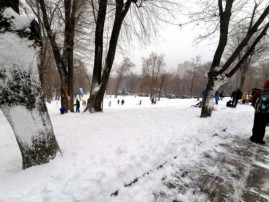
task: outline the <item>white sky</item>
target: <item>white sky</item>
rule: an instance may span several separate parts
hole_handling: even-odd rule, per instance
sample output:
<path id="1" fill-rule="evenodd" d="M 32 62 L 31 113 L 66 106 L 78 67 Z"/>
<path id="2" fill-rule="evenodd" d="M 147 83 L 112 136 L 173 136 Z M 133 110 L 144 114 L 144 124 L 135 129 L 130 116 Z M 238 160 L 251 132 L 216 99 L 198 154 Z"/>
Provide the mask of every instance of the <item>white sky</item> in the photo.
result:
<path id="1" fill-rule="evenodd" d="M 198 28 L 194 28 L 194 25 L 188 25 L 181 28 L 174 25 L 165 25 L 162 29 L 157 40 L 156 44 L 149 45 L 145 48 L 141 48 L 137 45 L 134 45 L 135 47 L 130 48 L 128 58 L 129 56 L 136 65 L 134 72 L 140 74 L 142 70 L 142 66 L 141 57 L 148 57 L 151 52 L 155 52 L 159 54 L 165 54 L 165 63 L 166 61 L 168 71 L 176 70 L 178 64 L 183 62 L 189 60 L 197 55 L 200 55 L 202 62 L 211 61 L 217 44 L 216 39 L 213 41 L 207 40 L 200 42 L 197 46 L 194 42 L 194 39 L 203 31 Z"/>

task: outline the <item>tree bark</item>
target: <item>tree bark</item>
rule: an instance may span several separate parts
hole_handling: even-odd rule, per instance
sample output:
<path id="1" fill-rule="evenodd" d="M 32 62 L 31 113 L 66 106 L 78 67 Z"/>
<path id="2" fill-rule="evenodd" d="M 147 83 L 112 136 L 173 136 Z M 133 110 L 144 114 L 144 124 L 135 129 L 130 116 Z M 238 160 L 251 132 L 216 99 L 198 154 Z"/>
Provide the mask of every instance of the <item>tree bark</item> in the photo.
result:
<path id="1" fill-rule="evenodd" d="M 65 30 L 64 34 L 65 38 L 64 42 L 63 55 L 65 66 L 68 67 L 68 94 L 70 98 L 70 111 L 74 112 L 73 101 L 74 103 L 74 80 L 73 82 L 74 76 L 73 56 L 74 48 L 74 41 L 75 21 L 76 5 L 76 1 L 66 0 L 64 0 L 65 14 Z"/>
<path id="2" fill-rule="evenodd" d="M 38 41 L 39 36 L 33 33 L 25 32 L 19 28 L 16 28 L 16 20 L 22 17 L 14 12 L 12 17 L 7 17 L 3 18 L 5 10 L 0 14 L 0 24 L 5 26 L 1 27 L 0 48 L 0 57 L 4 59 L 0 61 L 0 107 L 12 128 L 21 152 L 22 158 L 22 168 L 25 169 L 36 165 L 40 165 L 48 162 L 55 157 L 60 150 L 54 134 L 53 129 L 44 99 L 40 82 L 36 59 L 37 51 L 35 39 L 31 40 L 29 35 L 35 36 Z M 15 52 L 18 52 L 18 55 L 11 55 Z"/>

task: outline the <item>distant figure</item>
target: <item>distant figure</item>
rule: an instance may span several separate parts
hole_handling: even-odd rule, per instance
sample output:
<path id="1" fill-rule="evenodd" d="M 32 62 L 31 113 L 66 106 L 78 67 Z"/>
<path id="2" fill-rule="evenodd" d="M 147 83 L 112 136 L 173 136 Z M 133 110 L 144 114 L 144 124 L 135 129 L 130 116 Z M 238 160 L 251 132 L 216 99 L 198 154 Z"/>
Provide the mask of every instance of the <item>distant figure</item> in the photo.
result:
<path id="1" fill-rule="evenodd" d="M 79 113 L 80 111 L 80 103 L 78 99 L 76 99 L 76 105 L 75 103 L 76 108 L 76 112 Z"/>
<path id="2" fill-rule="evenodd" d="M 237 90 L 233 91 L 232 96 L 231 94 L 232 101 L 232 105 L 235 109 L 236 108 L 238 101 L 238 100 L 242 98 L 242 93 L 239 88 Z"/>
<path id="3" fill-rule="evenodd" d="M 242 96 L 242 104 L 245 104 L 247 100 L 248 96 L 248 92 L 244 92 Z"/>
<path id="4" fill-rule="evenodd" d="M 124 105 L 125 102 L 124 99 L 122 99 L 121 104 L 122 105 Z"/>
<path id="5" fill-rule="evenodd" d="M 86 106 L 86 101 L 84 100 L 82 100 L 82 106 Z"/>
<path id="6" fill-rule="evenodd" d="M 253 96 L 251 100 L 252 106 L 255 108 L 254 121 L 252 132 L 252 136 L 250 138 L 251 141 L 257 143 L 262 144 L 266 144 L 263 140 L 265 134 L 265 130 L 266 126 L 269 122 L 269 80 L 268 80 L 264 82 L 263 90 L 256 90 L 256 92 Z"/>
<path id="7" fill-rule="evenodd" d="M 224 96 L 224 92 L 222 91 L 220 94 L 220 100 L 223 100 Z"/>
<path id="8" fill-rule="evenodd" d="M 142 100 L 140 99 L 139 105 L 143 104 L 142 103 Z"/>
<path id="9" fill-rule="evenodd" d="M 111 103 L 111 99 L 108 104 L 109 104 L 109 107 L 111 107 L 112 101 Z"/>
<path id="10" fill-rule="evenodd" d="M 152 97 L 151 100 L 151 104 L 154 104 L 154 97 Z"/>
<path id="11" fill-rule="evenodd" d="M 260 89 L 254 88 L 253 87 L 251 94 L 252 98 L 257 91 L 262 91 Z"/>
<path id="12" fill-rule="evenodd" d="M 202 99 L 202 100 L 195 105 L 195 106 L 200 108 L 203 107 L 205 97 L 206 93 L 206 89 L 205 88 L 202 92 L 202 97 L 201 95 Z"/>
<path id="13" fill-rule="evenodd" d="M 220 93 L 217 91 L 216 90 L 215 97 L 215 101 L 218 106 L 218 102 L 220 98 Z"/>
<path id="14" fill-rule="evenodd" d="M 59 109 L 62 115 L 63 113 L 64 115 L 66 108 L 63 104 L 60 109 Z"/>
<path id="15" fill-rule="evenodd" d="M 199 95 L 198 97 L 197 95 L 197 101 L 201 100 L 200 99 Z"/>
<path id="16" fill-rule="evenodd" d="M 120 103 L 120 100 L 118 98 L 117 102 L 119 106 Z"/>

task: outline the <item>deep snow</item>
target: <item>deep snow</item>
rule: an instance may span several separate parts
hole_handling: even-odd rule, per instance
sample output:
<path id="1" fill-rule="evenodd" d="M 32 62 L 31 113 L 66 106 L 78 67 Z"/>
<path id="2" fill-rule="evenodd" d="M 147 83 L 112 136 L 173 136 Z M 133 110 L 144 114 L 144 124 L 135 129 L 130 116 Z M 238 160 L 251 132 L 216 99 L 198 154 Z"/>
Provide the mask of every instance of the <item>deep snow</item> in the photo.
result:
<path id="1" fill-rule="evenodd" d="M 118 201 L 136 201 L 143 202 L 155 200 L 153 193 L 157 193 L 161 190 L 176 195 L 173 191 L 165 188 L 161 181 L 163 177 L 169 178 L 173 173 L 172 166 L 164 166 L 159 169 L 155 169 L 160 165 L 172 162 L 180 167 L 186 167 L 195 165 L 199 163 L 204 152 L 221 150 L 220 143 L 232 141 L 229 137 L 236 136 L 246 139 L 250 138 L 253 121 L 253 110 L 251 106 L 238 104 L 237 108 L 225 108 L 226 99 L 220 102 L 211 118 L 199 118 L 201 110 L 190 106 L 196 103 L 196 99 L 167 99 L 163 98 L 155 105 L 151 105 L 148 97 L 117 97 L 125 100 L 125 105 L 118 105 L 116 98 L 107 96 L 104 103 L 104 113 L 71 113 L 60 115 L 59 111 L 60 105 L 57 101 L 47 104 L 56 136 L 61 149 L 63 156 L 59 156 L 48 164 L 30 168 L 22 171 L 20 153 L 13 133 L 1 111 L 0 112 L 0 201 L 91 201 L 95 202 Z M 183 201 L 194 201 L 197 197 L 188 192 L 184 195 L 177 195 L 177 198 Z M 123 187 L 138 177 L 141 180 L 129 187 Z M 117 197 L 110 195 L 118 190 Z M 112 107 L 107 105 L 111 99 Z M 138 105 L 141 98 L 143 105 Z M 151 171 L 147 176 L 143 174 Z"/>

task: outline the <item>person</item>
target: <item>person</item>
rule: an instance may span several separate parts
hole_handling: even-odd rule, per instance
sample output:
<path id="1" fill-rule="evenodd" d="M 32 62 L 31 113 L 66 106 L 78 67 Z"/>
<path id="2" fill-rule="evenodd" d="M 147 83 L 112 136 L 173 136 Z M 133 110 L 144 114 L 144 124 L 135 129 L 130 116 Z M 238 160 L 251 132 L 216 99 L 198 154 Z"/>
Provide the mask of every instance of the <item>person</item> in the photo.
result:
<path id="1" fill-rule="evenodd" d="M 139 105 L 143 104 L 142 103 L 142 100 L 140 99 Z"/>
<path id="2" fill-rule="evenodd" d="M 232 105 L 235 109 L 238 102 L 239 98 L 240 100 L 242 96 L 242 93 L 240 89 L 238 88 L 237 90 L 233 91 L 232 96 L 231 94 L 232 101 Z"/>
<path id="3" fill-rule="evenodd" d="M 110 99 L 109 103 L 109 107 L 111 107 L 111 103 L 112 104 Z"/>
<path id="4" fill-rule="evenodd" d="M 118 105 L 119 105 L 120 102 L 119 98 L 117 101 Z"/>
<path id="5" fill-rule="evenodd" d="M 245 104 L 247 100 L 248 96 L 248 92 L 244 92 L 242 96 L 242 104 Z"/>
<path id="6" fill-rule="evenodd" d="M 122 99 L 121 104 L 122 105 L 124 105 L 125 102 L 124 99 Z"/>
<path id="7" fill-rule="evenodd" d="M 60 109 L 59 109 L 62 115 L 63 113 L 64 115 L 66 108 L 63 104 Z"/>
<path id="8" fill-rule="evenodd" d="M 261 90 L 257 88 L 253 88 L 251 94 L 252 98 L 256 92 Z"/>
<path id="9" fill-rule="evenodd" d="M 195 105 L 195 106 L 200 108 L 203 107 L 205 97 L 206 93 L 206 89 L 203 89 L 202 94 L 201 98 L 202 96 L 202 100 Z"/>
<path id="10" fill-rule="evenodd" d="M 79 113 L 80 111 L 80 103 L 78 99 L 76 99 L 76 105 L 75 103 L 76 108 L 76 112 Z"/>
<path id="11" fill-rule="evenodd" d="M 82 106 L 86 106 L 86 101 L 84 100 L 82 100 Z"/>
<path id="12" fill-rule="evenodd" d="M 215 97 L 215 101 L 218 106 L 218 102 L 220 98 L 220 93 L 217 91 L 216 90 Z"/>
<path id="13" fill-rule="evenodd" d="M 263 90 L 257 90 L 255 94 L 253 96 L 251 100 L 252 105 L 255 109 L 254 120 L 252 132 L 252 137 L 251 135 L 250 139 L 252 142 L 262 144 L 266 144 L 263 140 L 265 134 L 265 130 L 266 126 L 269 122 L 269 80 L 266 80 L 263 87 Z"/>
<path id="14" fill-rule="evenodd" d="M 224 96 L 224 91 L 221 91 L 220 96 L 220 100 L 223 100 Z"/>
<path id="15" fill-rule="evenodd" d="M 152 97 L 151 100 L 151 104 L 154 104 L 154 97 Z"/>

